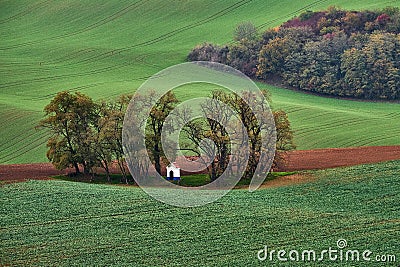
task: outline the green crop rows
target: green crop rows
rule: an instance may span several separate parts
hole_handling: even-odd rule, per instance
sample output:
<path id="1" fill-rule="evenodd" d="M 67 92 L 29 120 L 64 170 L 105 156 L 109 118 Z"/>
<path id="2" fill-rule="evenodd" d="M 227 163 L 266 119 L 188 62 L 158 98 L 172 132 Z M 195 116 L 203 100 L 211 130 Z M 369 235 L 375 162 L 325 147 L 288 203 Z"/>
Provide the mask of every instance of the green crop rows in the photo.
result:
<path id="1" fill-rule="evenodd" d="M 259 190 L 253 193 L 243 190 L 235 190 L 217 202 L 199 208 L 175 208 L 155 201 L 138 188 L 103 185 L 94 185 L 55 180 L 51 181 L 30 181 L 25 183 L 9 184 L 0 187 L 0 239 L 0 265 L 26 266 L 31 265 L 68 266 L 76 265 L 129 266 L 270 266 L 271 262 L 258 262 L 256 253 L 266 245 L 272 249 L 313 249 L 317 251 L 336 247 L 336 240 L 343 238 L 347 240 L 349 249 L 370 250 L 375 254 L 394 254 L 400 257 L 400 250 L 398 245 L 400 225 L 399 193 L 400 185 L 398 177 L 400 161 L 379 164 L 312 172 L 318 179 L 312 182 L 284 187 Z M 375 262 L 341 262 L 323 261 L 320 266 L 382 266 Z M 313 262 L 303 263 L 295 266 L 315 266 Z M 294 266 L 291 262 L 278 266 Z M 384 266 L 397 266 L 393 263 Z"/>

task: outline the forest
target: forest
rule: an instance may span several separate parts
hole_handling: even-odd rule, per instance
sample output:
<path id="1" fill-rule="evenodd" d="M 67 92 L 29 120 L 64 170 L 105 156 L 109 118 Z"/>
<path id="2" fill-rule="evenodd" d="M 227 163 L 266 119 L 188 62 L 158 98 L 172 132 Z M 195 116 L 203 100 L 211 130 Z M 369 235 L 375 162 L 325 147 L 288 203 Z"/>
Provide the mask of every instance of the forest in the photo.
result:
<path id="1" fill-rule="evenodd" d="M 387 7 L 381 10 L 371 11 L 345 11 L 332 6 L 325 11 L 312 12 L 307 11 L 275 28 L 259 33 L 257 28 L 250 22 L 239 23 L 234 31 L 234 41 L 223 46 L 210 43 L 204 43 L 196 46 L 188 55 L 188 60 L 193 61 L 197 60 L 218 62 L 229 65 L 241 71 L 250 77 L 270 83 L 326 95 L 375 100 L 400 100 L 400 12 L 398 7 Z"/>

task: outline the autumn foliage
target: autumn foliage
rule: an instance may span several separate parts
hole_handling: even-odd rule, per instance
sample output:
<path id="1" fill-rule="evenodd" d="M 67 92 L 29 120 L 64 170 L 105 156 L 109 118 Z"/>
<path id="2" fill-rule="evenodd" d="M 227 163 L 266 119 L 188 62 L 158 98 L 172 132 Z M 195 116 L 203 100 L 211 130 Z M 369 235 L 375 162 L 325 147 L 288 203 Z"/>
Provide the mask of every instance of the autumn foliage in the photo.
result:
<path id="1" fill-rule="evenodd" d="M 206 60 L 219 62 L 230 65 L 251 77 L 292 87 L 321 94 L 366 99 L 399 100 L 400 96 L 400 8 L 389 7 L 375 11 L 346 11 L 331 6 L 328 10 L 316 12 L 308 11 L 288 21 L 277 28 L 268 30 L 256 37 L 251 33 L 252 38 L 245 38 L 238 40 L 230 45 L 216 46 L 209 43 L 195 47 L 189 55 L 188 60 Z M 211 49 L 212 56 L 207 56 L 211 46 L 216 49 Z M 247 26 L 242 29 L 254 29 Z M 247 36 L 242 31 L 240 36 Z"/>

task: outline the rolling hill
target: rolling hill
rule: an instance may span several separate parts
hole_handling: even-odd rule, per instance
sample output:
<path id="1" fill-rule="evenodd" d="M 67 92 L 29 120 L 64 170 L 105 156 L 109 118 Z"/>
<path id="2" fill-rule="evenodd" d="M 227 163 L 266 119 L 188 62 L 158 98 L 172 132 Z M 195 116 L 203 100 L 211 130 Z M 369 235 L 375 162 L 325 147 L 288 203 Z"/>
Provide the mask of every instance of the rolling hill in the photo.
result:
<path id="1" fill-rule="evenodd" d="M 234 26 L 241 21 L 252 21 L 261 30 L 276 26 L 306 10 L 321 10 L 333 5 L 348 9 L 366 9 L 381 8 L 388 5 L 400 6 L 400 1 L 323 1 L 274 1 L 252 0 L 229 1 L 171 1 L 149 0 L 123 1 L 51 1 L 22 1 L 2 0 L 0 4 L 0 117 L 0 164 L 47 161 L 45 154 L 46 131 L 35 131 L 34 127 L 43 116 L 43 108 L 59 90 L 82 91 L 96 99 L 113 97 L 123 93 L 133 92 L 146 78 L 166 67 L 183 62 L 190 49 L 197 44 L 207 41 L 222 44 L 231 40 Z M 299 149 L 369 145 L 388 145 L 399 144 L 398 134 L 399 128 L 400 108 L 398 104 L 356 102 L 352 101 L 323 98 L 268 86 L 272 94 L 273 106 L 287 110 L 296 132 L 296 141 Z"/>
<path id="2" fill-rule="evenodd" d="M 251 193 L 246 190 L 234 190 L 215 203 L 195 208 L 176 208 L 154 200 L 138 188 L 70 182 L 58 180 L 25 182 L 0 186 L 2 214 L 0 218 L 0 265 L 25 266 L 184 266 L 398 266 L 398 257 L 395 262 L 380 263 L 375 260 L 377 255 L 399 255 L 399 201 L 399 161 L 307 173 L 319 178 L 307 183 L 262 189 Z M 314 250 L 318 253 L 327 248 L 337 249 L 337 240 L 346 240 L 348 245 L 343 251 L 359 249 L 360 261 L 330 261 L 326 253 L 323 261 L 278 262 L 275 254 L 273 263 L 268 260 L 258 261 L 257 252 L 267 246 L 270 250 Z M 371 261 L 364 261 L 361 256 L 364 249 L 372 252 Z"/>

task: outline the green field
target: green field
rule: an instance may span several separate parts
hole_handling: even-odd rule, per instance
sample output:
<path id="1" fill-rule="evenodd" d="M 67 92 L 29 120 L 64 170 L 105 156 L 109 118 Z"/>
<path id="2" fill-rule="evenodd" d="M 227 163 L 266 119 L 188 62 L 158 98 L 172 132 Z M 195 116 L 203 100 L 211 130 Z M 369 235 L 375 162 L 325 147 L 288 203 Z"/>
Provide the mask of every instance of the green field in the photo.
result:
<path id="1" fill-rule="evenodd" d="M 36 131 L 34 127 L 43 115 L 43 108 L 59 90 L 82 91 L 97 99 L 111 97 L 134 91 L 146 78 L 166 67 L 183 62 L 192 47 L 205 41 L 221 44 L 231 41 L 234 26 L 241 21 L 250 20 L 262 30 L 278 25 L 306 10 L 319 10 L 335 5 L 348 9 L 382 8 L 388 5 L 400 6 L 400 1 L 323 1 L 267 1 L 262 0 L 252 1 L 162 1 L 158 0 L 114 1 L 25 1 L 1 0 L 0 5 L 0 146 L 0 163 L 46 162 L 45 153 L 46 132 Z M 273 105 L 288 111 L 296 132 L 296 142 L 299 149 L 369 145 L 391 145 L 400 143 L 398 138 L 400 111 L 399 104 L 364 103 L 329 99 L 297 93 L 277 88 L 270 88 L 273 96 Z"/>
<path id="2" fill-rule="evenodd" d="M 312 172 L 318 179 L 308 183 L 276 188 L 264 189 L 251 193 L 246 190 L 234 190 L 217 202 L 197 208 L 175 208 L 155 201 L 138 188 L 80 183 L 56 180 L 48 181 L 31 181 L 23 183 L 7 184 L 0 187 L 0 205 L 1 209 L 0 226 L 0 265 L 26 266 L 31 265 L 62 266 L 179 266 L 272 266 L 268 260 L 261 263 L 257 260 L 257 252 L 266 245 L 271 249 L 301 250 L 310 249 L 321 251 L 330 247 L 336 248 L 336 240 L 347 239 L 348 249 L 363 251 L 367 249 L 373 251 L 372 260 L 377 255 L 397 255 L 396 263 L 379 264 L 373 260 L 369 262 L 338 262 L 326 260 L 319 265 L 314 262 L 286 263 L 281 262 L 279 266 L 398 266 L 400 251 L 398 244 L 400 236 L 399 181 L 400 161 L 379 164 Z"/>

